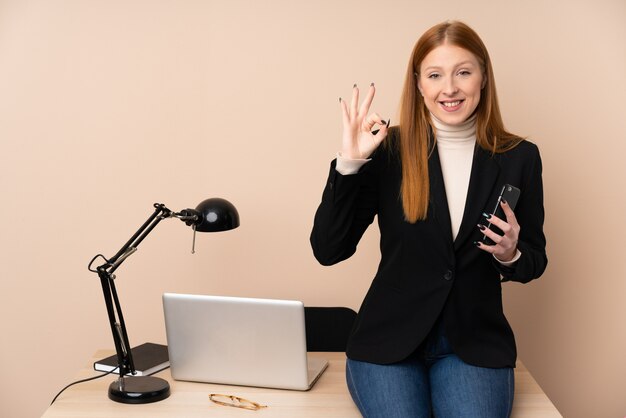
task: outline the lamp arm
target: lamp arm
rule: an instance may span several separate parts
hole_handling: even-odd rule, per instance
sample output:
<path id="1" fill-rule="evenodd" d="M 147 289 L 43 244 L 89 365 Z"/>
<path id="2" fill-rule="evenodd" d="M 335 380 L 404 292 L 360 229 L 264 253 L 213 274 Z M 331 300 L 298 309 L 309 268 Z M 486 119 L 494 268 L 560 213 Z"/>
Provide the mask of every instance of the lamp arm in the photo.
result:
<path id="1" fill-rule="evenodd" d="M 114 279 L 107 273 L 105 269 L 99 268 L 97 270 L 99 275 L 112 334 L 114 342 L 119 370 L 120 377 L 134 372 L 134 364 L 130 350 L 128 349 L 129 345 L 127 333 L 125 337 L 122 327 L 125 327 L 123 317 L 119 308 L 119 301 L 115 290 Z M 114 301 L 113 294 L 115 294 L 116 303 Z"/>
<path id="2" fill-rule="evenodd" d="M 114 264 L 127 252 L 129 248 L 134 247 L 136 248 L 139 244 L 152 230 L 160 220 L 171 216 L 172 212 L 164 204 L 154 203 L 155 210 L 153 213 L 114 256 L 107 260 L 107 268 Z M 121 260 L 117 265 L 121 264 Z"/>
<path id="3" fill-rule="evenodd" d="M 144 223 L 139 229 L 124 245 L 117 253 L 103 264 L 97 267 L 96 271 L 100 279 L 117 356 L 120 378 L 127 374 L 135 374 L 135 369 L 124 319 L 121 307 L 114 282 L 115 278 L 114 271 L 132 254 L 136 251 L 138 246 L 156 226 L 160 221 L 175 214 L 162 204 L 154 203 L 155 211 Z"/>

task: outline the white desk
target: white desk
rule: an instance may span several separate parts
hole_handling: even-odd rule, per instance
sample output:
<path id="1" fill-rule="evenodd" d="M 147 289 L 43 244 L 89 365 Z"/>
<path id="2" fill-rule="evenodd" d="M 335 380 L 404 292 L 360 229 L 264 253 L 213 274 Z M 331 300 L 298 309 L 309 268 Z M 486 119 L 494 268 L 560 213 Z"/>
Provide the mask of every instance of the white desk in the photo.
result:
<path id="1" fill-rule="evenodd" d="M 92 417 L 103 418 L 121 417 L 125 418 L 142 417 L 159 418 L 174 417 L 178 418 L 209 417 L 257 417 L 312 418 L 316 417 L 333 418 L 342 418 L 361 417 L 352 401 L 346 386 L 345 375 L 345 353 L 310 353 L 311 356 L 328 358 L 329 366 L 313 388 L 305 392 L 185 382 L 172 380 L 169 369 L 154 375 L 169 380 L 171 387 L 171 396 L 165 400 L 151 404 L 137 405 L 119 404 L 108 399 L 108 386 L 115 379 L 113 375 L 73 386 L 64 392 L 41 418 L 88 418 Z M 512 418 L 546 418 L 562 417 L 520 361 L 515 370 L 515 400 Z M 269 406 L 257 411 L 250 411 L 229 407 L 216 405 L 207 398 L 210 393 L 218 393 L 238 396 Z M 96 353 L 93 360 L 76 376 L 76 380 L 96 375 L 92 368 L 93 361 L 111 355 L 112 351 L 102 351 Z"/>

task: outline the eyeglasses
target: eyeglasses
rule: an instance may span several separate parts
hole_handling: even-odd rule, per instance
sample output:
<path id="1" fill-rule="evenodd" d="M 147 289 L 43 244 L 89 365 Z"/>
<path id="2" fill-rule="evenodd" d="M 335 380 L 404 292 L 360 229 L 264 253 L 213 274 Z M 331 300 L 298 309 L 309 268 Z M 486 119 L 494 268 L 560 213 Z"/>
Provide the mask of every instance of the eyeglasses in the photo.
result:
<path id="1" fill-rule="evenodd" d="M 268 407 L 265 405 L 260 404 L 246 399 L 231 395 L 215 394 L 210 394 L 209 399 L 213 402 L 219 405 L 228 406 L 245 409 L 252 410 L 257 410 Z"/>

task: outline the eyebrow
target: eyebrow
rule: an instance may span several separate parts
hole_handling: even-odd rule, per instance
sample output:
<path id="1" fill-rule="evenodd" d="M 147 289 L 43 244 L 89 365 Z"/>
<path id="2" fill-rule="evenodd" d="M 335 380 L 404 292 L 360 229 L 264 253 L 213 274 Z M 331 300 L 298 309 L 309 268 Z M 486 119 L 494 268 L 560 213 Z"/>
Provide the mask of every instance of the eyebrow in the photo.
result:
<path id="1" fill-rule="evenodd" d="M 454 66 L 455 68 L 458 67 L 465 65 L 470 65 L 475 66 L 475 63 L 470 60 L 466 60 L 459 63 Z M 442 69 L 442 67 L 438 66 L 430 66 L 424 69 L 424 71 L 426 71 L 434 69 Z"/>

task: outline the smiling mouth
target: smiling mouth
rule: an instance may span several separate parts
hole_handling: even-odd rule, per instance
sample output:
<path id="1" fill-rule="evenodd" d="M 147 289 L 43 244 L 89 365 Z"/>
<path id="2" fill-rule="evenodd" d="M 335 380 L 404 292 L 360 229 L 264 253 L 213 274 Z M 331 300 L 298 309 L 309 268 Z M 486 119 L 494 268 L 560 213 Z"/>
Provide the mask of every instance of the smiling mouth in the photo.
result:
<path id="1" fill-rule="evenodd" d="M 450 108 L 456 107 L 457 106 L 461 104 L 464 100 L 455 100 L 457 101 L 439 102 L 444 106 Z"/>

